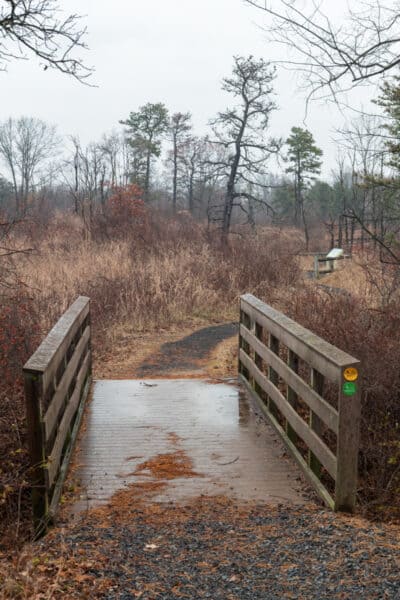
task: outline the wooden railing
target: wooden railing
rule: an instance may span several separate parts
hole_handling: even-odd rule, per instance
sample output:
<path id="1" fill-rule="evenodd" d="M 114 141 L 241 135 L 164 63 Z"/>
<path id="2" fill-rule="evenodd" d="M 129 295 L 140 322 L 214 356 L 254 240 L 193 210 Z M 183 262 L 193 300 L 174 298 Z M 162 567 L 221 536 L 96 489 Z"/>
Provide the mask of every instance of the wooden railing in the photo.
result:
<path id="1" fill-rule="evenodd" d="M 241 380 L 282 438 L 310 482 L 327 505 L 336 510 L 352 511 L 355 505 L 357 485 L 357 464 L 359 441 L 360 413 L 359 361 L 325 341 L 287 317 L 251 295 L 241 296 L 239 346 L 239 371 Z"/>
<path id="2" fill-rule="evenodd" d="M 76 438 L 91 380 L 90 317 L 89 298 L 80 296 L 63 315 L 37 350 L 24 366 L 25 392 L 31 461 L 33 514 L 36 536 L 40 535 L 46 531 L 47 525 L 55 513 L 59 500 L 74 442 Z"/>

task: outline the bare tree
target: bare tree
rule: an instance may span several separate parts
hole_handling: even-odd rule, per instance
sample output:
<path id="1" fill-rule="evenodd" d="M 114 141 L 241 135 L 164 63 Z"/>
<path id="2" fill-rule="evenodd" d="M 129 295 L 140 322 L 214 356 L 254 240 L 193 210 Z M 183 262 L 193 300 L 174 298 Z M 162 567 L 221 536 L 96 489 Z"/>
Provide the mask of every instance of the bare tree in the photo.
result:
<path id="1" fill-rule="evenodd" d="M 182 169 L 182 175 L 183 185 L 186 189 L 187 205 L 189 212 L 194 216 L 196 207 L 198 209 L 202 203 L 206 184 L 209 181 L 207 165 L 207 160 L 212 150 L 207 139 L 195 136 L 191 136 L 181 145 Z"/>
<path id="2" fill-rule="evenodd" d="M 173 213 L 175 214 L 177 209 L 178 189 L 178 173 L 182 163 L 183 162 L 182 151 L 188 138 L 189 132 L 192 128 L 191 119 L 191 115 L 189 112 L 185 113 L 178 112 L 173 114 L 170 119 L 169 128 L 169 133 L 172 143 L 172 150 L 169 158 L 172 165 L 172 199 Z"/>
<path id="3" fill-rule="evenodd" d="M 44 69 L 53 68 L 65 74 L 71 75 L 80 81 L 86 80 L 91 74 L 92 70 L 84 65 L 81 58 L 76 55 L 76 50 L 85 49 L 86 28 L 81 26 L 80 17 L 75 14 L 64 15 L 60 8 L 58 0 L 1 0 L 0 5 L 0 69 L 5 70 L 8 63 L 14 59 L 25 59 L 32 56 L 37 57 L 42 64 Z"/>
<path id="4" fill-rule="evenodd" d="M 306 0 L 300 8 L 294 0 L 244 0 L 247 4 L 257 8 L 272 19 L 266 27 L 270 39 L 286 46 L 294 57 L 286 62 L 303 72 L 312 95 L 326 87 L 335 94 L 347 87 L 376 78 L 400 65 L 400 11 L 398 2 L 386 2 L 382 0 L 359 0 L 349 4 L 348 12 L 342 21 L 336 23 L 323 9 L 323 0 Z"/>
<path id="5" fill-rule="evenodd" d="M 262 202 L 262 197 L 249 189 L 253 186 L 253 191 L 260 187 L 260 177 L 266 176 L 266 162 L 270 155 L 278 151 L 280 145 L 276 140 L 266 139 L 265 134 L 268 127 L 270 114 L 276 107 L 272 97 L 273 92 L 272 83 L 275 76 L 273 68 L 263 60 L 250 57 L 235 57 L 232 75 L 223 80 L 222 89 L 232 95 L 238 102 L 236 106 L 218 114 L 211 124 L 215 135 L 214 144 L 224 151 L 225 156 L 222 154 L 212 161 L 219 173 L 225 180 L 226 191 L 221 220 L 221 227 L 224 235 L 229 234 L 233 208 L 237 206 L 248 214 L 248 202 Z"/>
<path id="6" fill-rule="evenodd" d="M 117 185 L 118 178 L 119 158 L 122 146 L 122 140 L 120 135 L 113 131 L 110 135 L 104 134 L 99 145 L 101 151 L 105 161 L 108 166 L 109 178 L 109 182 L 111 186 Z"/>
<path id="7" fill-rule="evenodd" d="M 33 191 L 36 175 L 39 169 L 43 167 L 49 159 L 53 157 L 59 143 L 55 127 L 33 117 L 22 117 L 16 120 L 11 117 L 0 125 L 0 155 L 9 171 L 15 198 L 16 213 L 18 217 L 22 216 L 26 211 L 28 195 Z"/>

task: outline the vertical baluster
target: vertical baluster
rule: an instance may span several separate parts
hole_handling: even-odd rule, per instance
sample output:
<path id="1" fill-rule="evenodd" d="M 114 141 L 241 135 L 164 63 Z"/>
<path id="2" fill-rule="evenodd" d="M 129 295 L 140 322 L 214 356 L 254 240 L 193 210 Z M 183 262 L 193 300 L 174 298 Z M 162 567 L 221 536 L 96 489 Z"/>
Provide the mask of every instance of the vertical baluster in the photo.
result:
<path id="1" fill-rule="evenodd" d="M 289 367 L 296 373 L 298 373 L 299 367 L 299 360 L 297 355 L 293 351 L 289 349 L 288 352 L 288 358 L 287 362 Z M 287 384 L 287 402 L 296 409 L 298 396 L 295 391 Z M 297 441 L 298 437 L 294 430 L 288 422 L 286 422 L 286 432 L 290 440 L 294 443 Z"/>
<path id="2" fill-rule="evenodd" d="M 313 368 L 311 371 L 311 387 L 321 396 L 323 395 L 324 381 L 323 375 Z M 315 475 L 319 478 L 321 478 L 321 464 L 317 457 L 309 450 L 308 453 L 308 462 L 311 469 Z M 319 436 L 321 436 L 323 428 L 323 424 L 320 418 L 310 409 L 310 426 L 313 431 Z"/>

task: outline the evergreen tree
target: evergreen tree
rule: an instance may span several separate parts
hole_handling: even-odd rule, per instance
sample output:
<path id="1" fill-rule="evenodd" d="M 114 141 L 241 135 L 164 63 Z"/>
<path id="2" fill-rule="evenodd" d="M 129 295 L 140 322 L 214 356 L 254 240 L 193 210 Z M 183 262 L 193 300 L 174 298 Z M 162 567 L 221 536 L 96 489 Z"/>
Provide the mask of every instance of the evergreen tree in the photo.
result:
<path id="1" fill-rule="evenodd" d="M 389 159 L 386 164 L 395 170 L 397 178 L 400 174 L 400 77 L 396 75 L 391 82 L 385 81 L 381 89 L 381 96 L 373 102 L 383 108 L 385 114 L 388 118 L 388 122 L 383 127 L 389 132 L 389 139 L 385 141 L 385 146 L 389 153 Z"/>
<path id="2" fill-rule="evenodd" d="M 304 192 L 320 172 L 322 163 L 320 159 L 323 153 L 315 144 L 312 134 L 307 130 L 294 126 L 291 130 L 291 135 L 286 141 L 288 148 L 286 160 L 289 164 L 286 172 L 294 175 L 294 193 L 295 197 L 294 214 L 294 220 L 296 227 L 303 223 L 307 250 L 309 242 L 308 230 L 304 206 Z"/>
<path id="3" fill-rule="evenodd" d="M 132 180 L 133 183 L 137 183 L 143 187 L 145 201 L 149 200 L 150 187 L 151 181 L 151 165 L 152 159 L 160 157 L 162 137 L 168 129 L 169 125 L 168 111 L 164 104 L 160 103 L 148 103 L 135 112 L 131 112 L 128 119 L 119 122 L 127 127 L 126 134 L 128 143 L 133 151 L 133 164 L 134 170 Z"/>

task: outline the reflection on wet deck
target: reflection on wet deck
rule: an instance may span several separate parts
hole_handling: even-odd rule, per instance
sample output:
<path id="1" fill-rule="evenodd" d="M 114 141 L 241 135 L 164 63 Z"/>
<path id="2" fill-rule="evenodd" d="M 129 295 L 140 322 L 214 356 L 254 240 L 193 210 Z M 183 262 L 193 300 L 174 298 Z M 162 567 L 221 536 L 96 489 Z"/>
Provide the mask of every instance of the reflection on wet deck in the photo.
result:
<path id="1" fill-rule="evenodd" d="M 214 384 L 202 380 L 179 380 L 119 381 L 97 381 L 94 385 L 93 399 L 88 410 L 86 429 L 76 456 L 77 469 L 76 474 L 81 486 L 80 510 L 105 502 L 116 491 L 128 485 L 151 480 L 152 474 L 141 469 L 140 465 L 160 455 L 178 453 L 186 456 L 192 461 L 194 476 L 168 479 L 168 483 L 154 499 L 158 501 L 180 501 L 199 495 L 213 495 L 222 494 L 242 500 L 256 500 L 274 503 L 288 502 L 303 503 L 296 466 L 284 456 L 284 450 L 273 431 L 254 411 L 244 394 L 236 384 Z"/>

